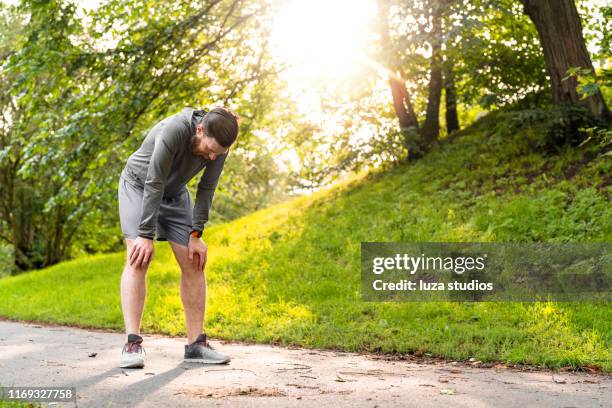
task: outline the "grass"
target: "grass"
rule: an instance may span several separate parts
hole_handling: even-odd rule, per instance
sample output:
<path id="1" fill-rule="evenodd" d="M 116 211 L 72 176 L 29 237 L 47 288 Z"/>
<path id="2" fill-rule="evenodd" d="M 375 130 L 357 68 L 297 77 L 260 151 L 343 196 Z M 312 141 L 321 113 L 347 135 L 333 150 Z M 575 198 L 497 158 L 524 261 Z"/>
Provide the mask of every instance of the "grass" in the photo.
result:
<path id="1" fill-rule="evenodd" d="M 217 338 L 346 350 L 391 353 L 419 353 L 461 360 L 499 361 L 555 367 L 592 365 L 611 372 L 612 308 L 608 303 L 371 303 L 360 301 L 360 241 L 527 242 L 611 241 L 610 156 L 596 156 L 592 148 L 568 149 L 547 158 L 530 148 L 539 133 L 532 127 L 508 133 L 493 130 L 503 119 L 502 114 L 491 114 L 416 163 L 359 175 L 333 188 L 287 202 L 207 230 L 205 236 L 210 251 L 207 272 L 209 291 L 206 320 L 207 333 Z M 119 296 L 119 283 L 124 253 L 86 257 L 0 281 L 0 315 L 12 318 L 118 329 L 123 327 Z M 143 322 L 143 331 L 180 335 L 185 333 L 182 308 L 178 290 L 179 270 L 167 243 L 159 243 L 148 276 L 148 295 Z"/>

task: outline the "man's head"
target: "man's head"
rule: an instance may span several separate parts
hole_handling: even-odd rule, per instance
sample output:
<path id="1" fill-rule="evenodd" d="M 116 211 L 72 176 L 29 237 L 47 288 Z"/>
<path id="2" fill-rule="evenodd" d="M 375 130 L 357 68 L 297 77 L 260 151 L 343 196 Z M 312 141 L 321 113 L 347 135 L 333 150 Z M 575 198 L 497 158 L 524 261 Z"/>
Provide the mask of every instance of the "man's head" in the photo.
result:
<path id="1" fill-rule="evenodd" d="M 192 149 L 194 154 L 198 155 L 210 160 L 215 160 L 218 155 L 226 153 L 231 145 L 235 142 L 238 134 L 238 117 L 231 110 L 220 107 L 216 107 L 207 113 L 196 125 L 196 132 L 192 139 Z"/>

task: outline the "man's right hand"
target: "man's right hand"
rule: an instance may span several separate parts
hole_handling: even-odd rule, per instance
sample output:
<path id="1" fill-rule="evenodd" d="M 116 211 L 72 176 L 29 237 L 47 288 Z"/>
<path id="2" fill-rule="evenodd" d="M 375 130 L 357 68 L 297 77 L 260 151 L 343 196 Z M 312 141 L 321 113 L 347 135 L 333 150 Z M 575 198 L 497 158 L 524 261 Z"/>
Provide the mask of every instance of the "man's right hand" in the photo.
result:
<path id="1" fill-rule="evenodd" d="M 128 256 L 130 265 L 135 268 L 146 267 L 152 259 L 153 253 L 153 240 L 147 238 L 141 237 L 137 237 L 132 246 L 130 252 Z"/>

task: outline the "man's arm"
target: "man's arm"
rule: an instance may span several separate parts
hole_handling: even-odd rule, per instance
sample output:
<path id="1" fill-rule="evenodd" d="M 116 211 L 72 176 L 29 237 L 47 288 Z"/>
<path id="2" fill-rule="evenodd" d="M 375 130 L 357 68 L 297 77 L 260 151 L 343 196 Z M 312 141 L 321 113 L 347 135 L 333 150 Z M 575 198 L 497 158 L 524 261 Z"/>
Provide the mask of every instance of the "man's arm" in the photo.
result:
<path id="1" fill-rule="evenodd" d="M 154 239 L 158 213 L 159 209 L 174 157 L 182 140 L 181 136 L 184 131 L 184 126 L 180 123 L 178 117 L 173 117 L 164 125 L 160 132 L 155 138 L 155 144 L 151 159 L 149 163 L 147 175 L 144 185 L 141 220 L 139 226 L 138 235 L 150 239 Z"/>
<path id="2" fill-rule="evenodd" d="M 209 218 L 209 211 L 212 206 L 212 202 L 215 190 L 224 167 L 224 164 L 228 153 L 220 155 L 214 160 L 207 163 L 203 174 L 198 184 L 195 205 L 193 211 L 193 217 L 192 230 L 196 230 L 202 232 L 205 224 Z"/>

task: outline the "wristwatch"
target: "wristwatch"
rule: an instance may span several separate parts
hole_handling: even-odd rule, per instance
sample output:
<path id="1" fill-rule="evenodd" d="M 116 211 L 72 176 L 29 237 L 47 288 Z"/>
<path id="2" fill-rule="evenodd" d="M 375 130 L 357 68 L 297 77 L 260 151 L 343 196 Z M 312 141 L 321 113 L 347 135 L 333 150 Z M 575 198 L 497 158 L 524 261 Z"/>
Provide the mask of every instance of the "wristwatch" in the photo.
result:
<path id="1" fill-rule="evenodd" d="M 192 236 L 197 238 L 201 238 L 202 234 L 202 231 L 195 229 L 193 229 L 190 234 Z"/>

